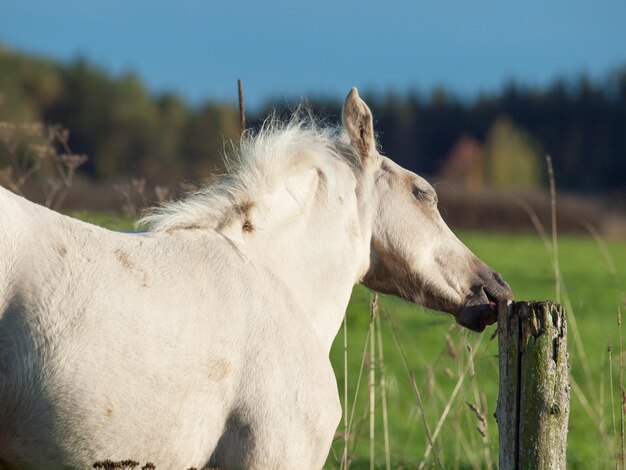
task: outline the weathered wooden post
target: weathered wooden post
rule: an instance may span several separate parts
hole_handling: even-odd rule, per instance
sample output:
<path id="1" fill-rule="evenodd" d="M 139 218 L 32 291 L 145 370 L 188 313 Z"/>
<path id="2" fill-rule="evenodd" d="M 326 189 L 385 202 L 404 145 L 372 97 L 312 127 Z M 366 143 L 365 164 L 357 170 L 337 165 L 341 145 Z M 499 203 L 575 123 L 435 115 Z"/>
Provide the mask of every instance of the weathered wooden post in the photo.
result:
<path id="1" fill-rule="evenodd" d="M 498 319 L 499 365 L 500 375 L 499 394 L 496 413 L 499 431 L 499 466 L 500 470 L 517 469 L 566 469 L 566 447 L 569 410 L 569 372 L 565 315 L 562 305 L 550 302 L 513 302 L 508 305 L 499 305 Z"/>

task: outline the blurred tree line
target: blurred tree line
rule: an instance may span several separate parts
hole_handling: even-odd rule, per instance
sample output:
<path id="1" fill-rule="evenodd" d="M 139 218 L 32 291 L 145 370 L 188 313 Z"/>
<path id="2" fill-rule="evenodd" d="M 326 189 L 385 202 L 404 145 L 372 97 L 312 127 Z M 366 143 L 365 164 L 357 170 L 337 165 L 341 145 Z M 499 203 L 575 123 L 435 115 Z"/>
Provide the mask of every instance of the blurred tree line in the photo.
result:
<path id="1" fill-rule="evenodd" d="M 569 80 L 561 79 L 542 89 L 510 83 L 499 93 L 481 96 L 470 101 L 461 101 L 443 90 L 437 90 L 427 97 L 411 94 L 401 97 L 391 94 L 371 101 L 379 120 L 378 125 L 382 147 L 400 163 L 427 174 L 437 174 L 449 162 L 450 152 L 459 139 L 469 136 L 484 146 L 486 172 L 492 186 L 505 186 L 517 182 L 539 182 L 545 172 L 545 154 L 552 157 L 558 187 L 582 191 L 624 191 L 626 187 L 626 67 L 597 83 L 584 76 Z"/>
<path id="2" fill-rule="evenodd" d="M 240 133 L 238 111 L 228 104 L 208 103 L 192 109 L 179 97 L 173 94 L 150 95 L 138 77 L 130 74 L 115 78 L 82 60 L 65 65 L 39 58 L 0 49 L 0 120 L 18 124 L 25 122 L 59 123 L 70 132 L 69 145 L 73 152 L 89 155 L 89 159 L 81 169 L 95 179 L 109 179 L 120 176 L 141 175 L 149 179 L 170 181 L 212 173 L 219 165 L 224 139 L 237 139 Z"/>
<path id="3" fill-rule="evenodd" d="M 467 186 L 534 186 L 543 183 L 546 153 L 552 156 L 559 187 L 572 190 L 612 192 L 624 191 L 626 183 L 626 67 L 597 82 L 583 76 L 573 79 L 561 79 L 542 89 L 510 83 L 500 92 L 463 100 L 440 88 L 427 95 L 412 93 L 364 94 L 374 112 L 379 140 L 384 151 L 405 167 L 430 175 L 441 173 L 462 179 Z M 89 155 L 89 161 L 79 170 L 95 179 L 106 180 L 124 176 L 142 176 L 154 181 L 172 182 L 185 178 L 197 179 L 220 169 L 224 140 L 237 140 L 239 133 L 238 111 L 233 104 L 208 102 L 199 106 L 190 106 L 175 94 L 151 95 L 137 76 L 130 74 L 114 77 L 82 60 L 62 64 L 0 48 L 0 121 L 58 123 L 70 131 L 69 144 L 73 152 Z M 340 113 L 341 102 L 313 100 L 308 104 L 316 111 L 335 121 Z M 248 121 L 257 126 L 273 105 L 269 104 L 258 116 L 248 116 Z"/>

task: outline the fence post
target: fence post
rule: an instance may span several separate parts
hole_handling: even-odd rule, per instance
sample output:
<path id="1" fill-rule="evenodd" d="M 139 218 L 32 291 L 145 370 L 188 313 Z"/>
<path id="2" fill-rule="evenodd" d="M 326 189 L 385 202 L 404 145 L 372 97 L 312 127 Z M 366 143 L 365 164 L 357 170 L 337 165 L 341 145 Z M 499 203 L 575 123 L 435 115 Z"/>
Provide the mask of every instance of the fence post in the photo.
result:
<path id="1" fill-rule="evenodd" d="M 499 305 L 498 318 L 499 365 L 500 373 L 499 394 L 496 413 L 499 431 L 499 469 L 566 469 L 566 447 L 569 410 L 569 371 L 565 314 L 562 306 L 552 302 L 512 302 Z"/>

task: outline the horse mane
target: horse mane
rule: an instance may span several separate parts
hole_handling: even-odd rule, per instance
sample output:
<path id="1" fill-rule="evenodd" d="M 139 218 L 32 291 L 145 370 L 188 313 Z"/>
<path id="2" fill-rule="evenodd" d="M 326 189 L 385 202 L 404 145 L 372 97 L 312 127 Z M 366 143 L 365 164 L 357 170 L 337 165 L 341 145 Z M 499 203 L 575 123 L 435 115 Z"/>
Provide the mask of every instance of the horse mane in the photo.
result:
<path id="1" fill-rule="evenodd" d="M 233 214 L 253 202 L 258 195 L 269 191 L 295 171 L 302 168 L 316 166 L 328 177 L 332 176 L 329 166 L 339 160 L 347 162 L 351 167 L 358 167 L 361 162 L 340 125 L 326 125 L 315 119 L 308 110 L 299 107 L 288 120 L 281 120 L 275 113 L 269 116 L 257 132 L 248 130 L 243 133 L 238 149 L 232 142 L 225 146 L 224 162 L 227 173 L 219 176 L 213 184 L 199 188 L 179 200 L 166 202 L 158 206 L 148 209 L 138 223 L 151 232 L 158 232 L 197 228 L 217 229 L 223 221 L 228 220 Z"/>

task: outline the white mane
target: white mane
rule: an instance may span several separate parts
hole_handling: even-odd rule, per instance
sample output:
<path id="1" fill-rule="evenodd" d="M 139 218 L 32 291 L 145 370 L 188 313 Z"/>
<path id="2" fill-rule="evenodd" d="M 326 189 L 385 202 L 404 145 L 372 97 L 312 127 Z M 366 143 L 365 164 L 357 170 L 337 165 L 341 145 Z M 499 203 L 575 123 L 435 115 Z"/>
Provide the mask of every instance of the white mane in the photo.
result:
<path id="1" fill-rule="evenodd" d="M 180 200 L 168 202 L 154 208 L 148 209 L 146 215 L 139 221 L 139 225 L 145 225 L 149 231 L 167 231 L 194 228 L 205 228 L 214 229 L 234 211 L 238 211 L 254 201 L 256 196 L 268 191 L 299 169 L 312 167 L 327 168 L 333 160 L 341 159 L 351 165 L 358 165 L 359 161 L 350 145 L 342 126 L 323 126 L 309 114 L 299 110 L 287 121 L 282 121 L 273 115 L 268 118 L 258 132 L 246 131 L 242 136 L 239 148 L 230 145 L 231 151 L 225 153 L 224 160 L 227 173 L 221 176 L 215 184 L 196 190 Z"/>

